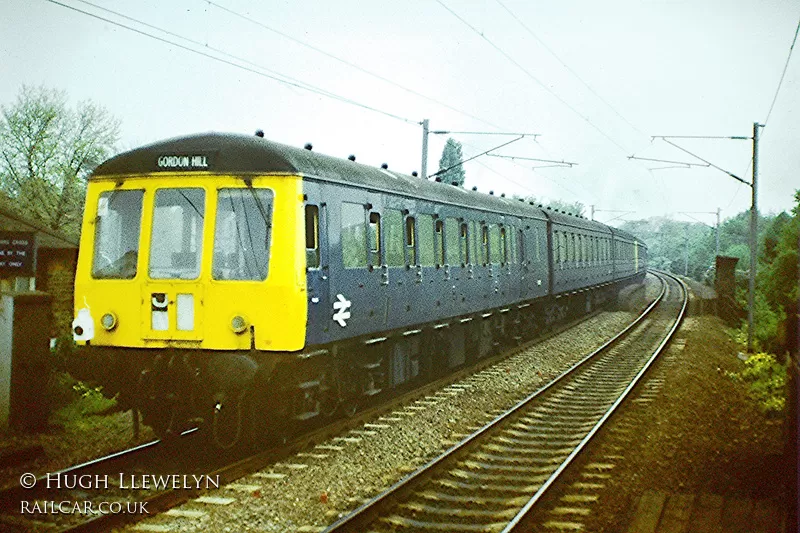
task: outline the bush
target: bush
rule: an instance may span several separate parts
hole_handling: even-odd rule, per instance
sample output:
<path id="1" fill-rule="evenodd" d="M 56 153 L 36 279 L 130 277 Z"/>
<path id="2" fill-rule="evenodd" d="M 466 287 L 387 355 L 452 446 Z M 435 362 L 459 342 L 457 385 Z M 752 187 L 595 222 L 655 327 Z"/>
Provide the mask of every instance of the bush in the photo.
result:
<path id="1" fill-rule="evenodd" d="M 782 309 L 773 309 L 762 292 L 757 290 L 755 294 L 753 315 L 754 319 L 753 348 L 756 350 L 768 351 L 777 349 L 779 347 L 781 323 L 785 320 L 786 316 Z M 737 290 L 737 299 L 743 308 L 747 310 L 747 291 L 743 290 Z M 741 338 L 743 338 L 742 344 L 746 344 L 748 325 L 747 320 L 743 320 L 739 329 Z"/>
<path id="2" fill-rule="evenodd" d="M 785 408 L 787 373 L 786 367 L 778 363 L 774 355 L 766 353 L 758 353 L 748 358 L 744 363 L 745 367 L 741 372 L 729 374 L 734 380 L 747 384 L 751 398 L 755 400 L 761 411 L 768 414 L 781 412 Z"/>
<path id="3" fill-rule="evenodd" d="M 49 396 L 51 412 L 51 423 L 60 426 L 66 427 L 74 423 L 83 417 L 95 414 L 102 414 L 115 408 L 116 400 L 107 398 L 102 393 L 102 387 L 92 387 L 76 379 L 66 372 L 56 372 L 51 377 L 49 384 Z"/>

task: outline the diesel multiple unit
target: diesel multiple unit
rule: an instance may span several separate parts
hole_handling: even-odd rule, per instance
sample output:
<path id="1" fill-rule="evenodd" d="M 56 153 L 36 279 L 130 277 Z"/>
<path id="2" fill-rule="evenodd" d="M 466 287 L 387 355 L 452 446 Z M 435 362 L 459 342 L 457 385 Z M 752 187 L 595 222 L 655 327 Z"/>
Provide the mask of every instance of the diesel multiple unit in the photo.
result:
<path id="1" fill-rule="evenodd" d="M 570 315 L 585 313 L 613 297 L 622 285 L 642 279 L 646 271 L 647 248 L 641 241 L 614 228 L 578 217 L 539 208 L 523 201 L 480 193 L 279 144 L 255 136 L 204 134 L 160 142 L 119 155 L 99 166 L 89 180 L 75 289 L 76 318 L 72 330 L 84 353 L 101 367 L 106 390 L 128 405 L 137 407 L 160 434 L 174 432 L 196 423 L 204 423 L 217 446 L 225 448 L 257 436 L 285 434 L 304 420 L 363 407 L 374 396 L 418 383 L 487 355 L 498 345 L 516 342 Z"/>

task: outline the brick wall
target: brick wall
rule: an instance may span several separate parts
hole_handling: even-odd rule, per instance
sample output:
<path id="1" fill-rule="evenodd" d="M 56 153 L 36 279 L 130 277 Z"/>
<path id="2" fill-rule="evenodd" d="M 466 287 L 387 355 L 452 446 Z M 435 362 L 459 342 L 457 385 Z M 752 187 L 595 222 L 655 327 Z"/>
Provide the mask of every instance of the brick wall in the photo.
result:
<path id="1" fill-rule="evenodd" d="M 37 289 L 52 294 L 52 324 L 51 337 L 58 337 L 70 334 L 73 317 L 73 307 L 75 272 L 77 260 L 77 249 L 40 249 L 37 267 Z"/>

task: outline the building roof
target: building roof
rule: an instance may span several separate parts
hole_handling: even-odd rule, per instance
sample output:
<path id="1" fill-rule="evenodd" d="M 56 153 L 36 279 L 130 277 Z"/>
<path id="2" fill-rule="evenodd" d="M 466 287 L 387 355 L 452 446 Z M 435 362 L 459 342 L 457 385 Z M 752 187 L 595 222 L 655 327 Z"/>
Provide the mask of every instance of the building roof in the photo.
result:
<path id="1" fill-rule="evenodd" d="M 36 236 L 36 244 L 39 249 L 45 248 L 50 249 L 78 249 L 78 242 L 70 237 L 60 232 L 46 228 L 43 224 L 32 220 L 19 214 L 7 204 L 8 200 L 0 196 L 0 231 L 25 232 L 35 232 Z"/>

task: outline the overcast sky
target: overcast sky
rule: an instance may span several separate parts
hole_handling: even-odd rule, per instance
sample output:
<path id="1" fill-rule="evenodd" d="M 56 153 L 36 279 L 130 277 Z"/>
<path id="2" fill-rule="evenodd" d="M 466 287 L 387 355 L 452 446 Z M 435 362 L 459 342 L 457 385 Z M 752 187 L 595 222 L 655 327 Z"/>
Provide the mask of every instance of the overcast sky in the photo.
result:
<path id="1" fill-rule="evenodd" d="M 12 104 L 24 83 L 65 90 L 71 102 L 88 99 L 104 106 L 122 121 L 120 149 L 128 149 L 169 137 L 208 131 L 251 133 L 262 128 L 269 139 L 296 146 L 312 141 L 316 151 L 340 157 L 355 154 L 360 162 L 408 173 L 421 168 L 422 119 L 429 118 L 431 130 L 538 133 L 499 149 L 493 154 L 574 162 L 573 167 L 531 169 L 544 163 L 484 156 L 466 164 L 467 187 L 583 203 L 599 210 L 595 218 L 604 221 L 620 215 L 612 210 L 631 210 L 625 220 L 665 214 L 691 221 L 679 212 L 721 212 L 724 219 L 750 207 L 750 189 L 713 167 L 665 168 L 669 164 L 627 159 L 631 156 L 701 163 L 652 135 L 752 136 L 753 122 L 765 122 L 800 19 L 800 3 L 793 0 L 609 0 L 532 1 L 528 0 L 263 1 L 225 0 L 91 0 L 3 0 L 0 4 L 0 104 Z M 759 198 L 762 211 L 773 212 L 791 208 L 793 191 L 800 187 L 800 53 L 794 52 L 760 145 Z M 674 139 L 678 145 L 749 181 L 752 144 L 749 140 Z M 458 134 L 468 158 L 516 137 Z M 430 135 L 428 173 L 436 171 L 446 135 Z M 695 218 L 713 224 L 713 215 L 692 214 Z"/>

